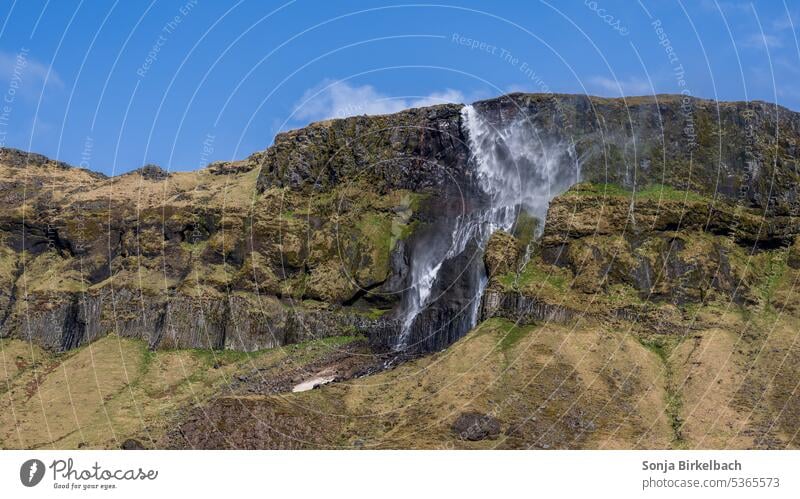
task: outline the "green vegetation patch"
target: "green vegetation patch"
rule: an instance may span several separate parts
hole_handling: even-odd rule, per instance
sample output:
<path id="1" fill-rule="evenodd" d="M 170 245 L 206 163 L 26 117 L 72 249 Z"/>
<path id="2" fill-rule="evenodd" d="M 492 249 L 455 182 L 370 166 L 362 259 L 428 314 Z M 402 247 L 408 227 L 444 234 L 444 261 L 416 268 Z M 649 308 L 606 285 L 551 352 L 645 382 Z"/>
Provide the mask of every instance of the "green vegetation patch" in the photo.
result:
<path id="1" fill-rule="evenodd" d="M 506 352 L 510 350 L 537 327 L 536 325 L 519 325 L 510 320 L 504 318 L 496 317 L 485 320 L 474 329 L 477 334 L 490 334 L 499 338 L 498 349 L 502 352 Z"/>
<path id="2" fill-rule="evenodd" d="M 665 412 L 668 418 L 673 434 L 673 441 L 676 446 L 681 447 L 685 445 L 682 433 L 682 429 L 684 422 L 680 415 L 682 410 L 683 402 L 681 394 L 681 387 L 676 385 L 673 379 L 672 356 L 672 352 L 683 340 L 683 336 L 651 335 L 652 336 L 638 338 L 639 342 L 646 348 L 654 353 L 661 361 L 664 367 L 667 384 L 665 388 Z"/>
<path id="3" fill-rule="evenodd" d="M 771 310 L 775 293 L 788 268 L 787 261 L 787 250 L 775 251 L 765 252 L 754 257 L 752 264 L 752 269 L 761 269 L 761 274 L 759 278 L 758 293 L 763 301 L 766 310 Z"/>
<path id="4" fill-rule="evenodd" d="M 551 288 L 555 291 L 563 292 L 567 289 L 570 277 L 566 275 L 565 271 L 556 267 L 543 264 L 543 263 L 537 260 L 532 260 L 518 273 L 511 272 L 498 277 L 498 281 L 502 284 L 505 289 L 509 291 L 519 291 L 542 288 Z"/>
<path id="5" fill-rule="evenodd" d="M 604 196 L 632 198 L 635 194 L 635 199 L 640 200 L 661 200 L 695 202 L 711 202 L 711 198 L 692 191 L 677 189 L 669 185 L 657 184 L 651 184 L 635 191 L 626 189 L 617 184 L 607 183 L 594 183 L 588 182 L 579 184 L 568 191 L 567 195 L 576 196 Z"/>

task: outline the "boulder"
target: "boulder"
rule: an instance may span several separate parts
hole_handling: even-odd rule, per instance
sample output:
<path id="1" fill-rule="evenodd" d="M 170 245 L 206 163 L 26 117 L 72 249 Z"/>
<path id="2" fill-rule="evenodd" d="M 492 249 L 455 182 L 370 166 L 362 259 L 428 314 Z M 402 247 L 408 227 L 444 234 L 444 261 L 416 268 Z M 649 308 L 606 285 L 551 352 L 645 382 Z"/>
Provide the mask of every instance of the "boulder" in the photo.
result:
<path id="1" fill-rule="evenodd" d="M 462 440 L 478 441 L 488 439 L 496 439 L 500 432 L 500 424 L 498 420 L 490 415 L 474 412 L 465 412 L 460 415 L 451 427 L 452 431 Z"/>

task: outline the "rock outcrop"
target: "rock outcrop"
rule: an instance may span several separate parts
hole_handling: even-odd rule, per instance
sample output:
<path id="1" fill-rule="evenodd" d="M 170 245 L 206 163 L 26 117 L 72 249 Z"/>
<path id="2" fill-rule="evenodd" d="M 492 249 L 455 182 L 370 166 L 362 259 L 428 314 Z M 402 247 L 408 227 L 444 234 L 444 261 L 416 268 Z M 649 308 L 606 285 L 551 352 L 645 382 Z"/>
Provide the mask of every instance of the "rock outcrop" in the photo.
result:
<path id="1" fill-rule="evenodd" d="M 26 152 L 0 150 L 0 283 L 0 336 L 30 339 L 51 349 L 68 350 L 109 333 L 145 339 L 152 348 L 194 347 L 251 350 L 329 335 L 365 334 L 376 348 L 391 348 L 398 336 L 414 258 L 432 244 L 427 234 L 471 210 L 480 197 L 460 105 L 442 105 L 371 117 L 363 116 L 322 122 L 278 135 L 273 146 L 240 161 L 215 163 L 200 171 L 169 173 L 151 165 L 113 179 Z M 485 260 L 493 277 L 481 316 L 513 316 L 515 309 L 531 317 L 571 317 L 571 311 L 539 292 L 525 292 L 525 278 L 540 277 L 553 295 L 566 289 L 581 296 L 625 294 L 624 307 L 632 305 L 627 298 L 651 296 L 674 304 L 705 302 L 711 293 L 726 295 L 739 304 L 759 301 L 738 258 L 748 246 L 766 254 L 792 244 L 797 236 L 800 174 L 795 160 L 799 114 L 763 103 L 722 103 L 674 95 L 621 100 L 569 95 L 513 94 L 473 104 L 495 126 L 515 121 L 530 127 L 541 141 L 568 147 L 579 161 L 582 180 L 632 193 L 621 195 L 576 189 L 554 201 L 538 241 L 536 220 L 519 220 L 516 244 L 495 239 Z M 476 307 L 470 292 L 482 281 L 483 248 L 473 245 L 442 262 L 442 278 L 433 291 L 444 297 L 421 313 L 410 339 L 420 352 L 441 349 L 459 338 Z M 639 195 L 657 183 L 688 196 L 665 207 L 657 198 Z"/>
<path id="2" fill-rule="evenodd" d="M 617 317 L 645 322 L 654 331 L 663 331 L 663 307 L 677 307 L 681 310 L 714 303 L 748 309 L 764 306 L 769 299 L 769 288 L 793 263 L 794 242 L 800 232 L 800 218 L 792 216 L 766 215 L 755 209 L 741 207 L 725 199 L 713 199 L 664 186 L 652 186 L 638 192 L 626 191 L 610 184 L 578 184 L 551 203 L 543 233 L 529 261 L 514 264 L 518 269 L 494 274 L 482 306 L 482 317 L 502 317 L 522 323 L 545 322 L 565 322 L 582 316 Z M 497 242 L 511 238 L 505 235 Z"/>
<path id="3" fill-rule="evenodd" d="M 7 357 L 4 401 L 15 410 L 0 410 L 0 447 L 199 448 L 797 448 L 800 411 L 798 342 L 800 239 L 797 154 L 798 114 L 762 103 L 723 103 L 672 96 L 620 100 L 580 96 L 515 94 L 473 104 L 493 126 L 531 126 L 525 135 L 570 151 L 556 157 L 580 168 L 580 182 L 547 198 L 548 211 L 512 205 L 516 223 L 497 232 L 485 198 L 458 105 L 437 106 L 389 115 L 326 121 L 279 135 L 272 147 L 240 161 L 215 163 L 198 172 L 171 172 L 149 166 L 113 179 L 19 150 L 0 149 L 0 340 Z M 437 274 L 412 325 L 406 324 L 415 270 L 425 278 Z M 508 146 L 498 142 L 485 148 L 503 158 Z M 547 174 L 564 176 L 560 165 L 548 163 Z M 513 168 L 530 167 L 534 160 L 523 158 Z M 320 389 L 291 392 L 309 382 Z M 71 391 L 63 390 L 64 373 L 70 377 Z M 43 412 L 37 389 L 49 399 Z M 474 224 L 455 235 L 464 219 Z"/>

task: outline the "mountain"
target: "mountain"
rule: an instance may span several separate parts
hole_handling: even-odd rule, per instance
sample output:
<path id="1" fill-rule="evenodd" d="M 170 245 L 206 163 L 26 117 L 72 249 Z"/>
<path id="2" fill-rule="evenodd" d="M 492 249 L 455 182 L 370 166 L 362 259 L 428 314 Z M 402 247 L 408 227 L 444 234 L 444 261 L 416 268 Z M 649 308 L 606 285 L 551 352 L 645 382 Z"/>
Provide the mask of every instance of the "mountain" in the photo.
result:
<path id="1" fill-rule="evenodd" d="M 615 99 L 570 95 L 512 94 L 466 106 L 445 105 L 320 122 L 276 136 L 273 146 L 240 161 L 216 163 L 196 172 L 167 172 L 153 165 L 111 178 L 10 148 L 0 151 L 0 280 L 0 335 L 6 358 L 6 402 L 14 405 L 0 424 L 0 447 L 117 446 L 128 436 L 148 447 L 255 448 L 384 447 L 548 448 L 797 447 L 800 430 L 800 347 L 795 340 L 800 304 L 794 286 L 800 273 L 800 171 L 796 160 L 800 114 L 760 102 L 725 103 L 672 95 Z M 83 393 L 81 416 L 68 412 Z M 44 394 L 51 404 L 43 411 L 36 400 Z M 319 384 L 322 389 L 289 393 Z"/>

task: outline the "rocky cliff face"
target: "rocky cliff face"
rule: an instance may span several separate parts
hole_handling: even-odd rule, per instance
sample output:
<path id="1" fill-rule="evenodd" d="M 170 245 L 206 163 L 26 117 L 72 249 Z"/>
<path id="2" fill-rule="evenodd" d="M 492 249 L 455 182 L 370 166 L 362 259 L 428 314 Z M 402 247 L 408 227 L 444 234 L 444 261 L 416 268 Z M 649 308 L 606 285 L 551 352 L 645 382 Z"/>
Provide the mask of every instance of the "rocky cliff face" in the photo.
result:
<path id="1" fill-rule="evenodd" d="M 797 113 L 763 103 L 727 103 L 665 95 L 652 98 L 606 99 L 582 96 L 514 94 L 477 103 L 473 106 L 487 126 L 497 131 L 491 150 L 494 160 L 511 164 L 506 176 L 519 175 L 521 183 L 549 183 L 556 192 L 580 180 L 624 190 L 643 199 L 636 206 L 640 220 L 635 231 L 653 221 L 652 233 L 697 231 L 731 237 L 739 247 L 776 248 L 792 243 L 799 206 L 796 140 L 799 123 Z M 262 165 L 259 187 L 284 186 L 298 192 L 330 189 L 341 177 L 335 172 L 349 172 L 345 177 L 366 176 L 379 190 L 399 187 L 436 193 L 433 197 L 454 197 L 453 184 L 476 210 L 483 192 L 476 185 L 476 151 L 471 149 L 463 115 L 452 105 L 383 117 L 362 117 L 323 123 L 279 136 L 275 146 L 258 158 Z M 425 351 L 445 346 L 464 333 L 465 289 L 475 286 L 473 265 L 483 248 L 475 248 L 443 261 L 437 292 L 449 291 L 443 300 L 432 303 L 412 327 L 412 342 Z M 583 237 L 562 222 L 573 213 L 576 225 L 585 222 L 584 235 L 619 237 L 630 216 L 628 199 L 607 196 L 608 206 L 586 197 L 588 204 L 557 205 L 548 212 L 541 250 L 545 262 L 564 264 L 566 241 Z M 688 209 L 661 210 L 661 203 L 644 200 L 654 187 L 690 194 Z M 618 272 L 631 272 L 639 290 L 647 286 L 654 269 L 644 263 Z M 583 275 L 577 285 L 598 291 L 598 286 L 585 284 L 600 277 Z M 549 165 L 544 172 L 530 175 L 540 161 L 573 164 Z M 600 206 L 611 219 L 597 221 L 594 210 Z M 673 258 L 670 262 L 673 275 L 685 273 Z M 456 210 L 443 210 L 439 218 L 459 216 Z M 606 225 L 605 234 L 596 233 L 595 221 Z M 512 149 L 522 147 L 532 151 L 528 156 Z M 547 305 L 526 303 L 526 307 L 544 307 L 552 315 Z M 522 193 L 519 206 L 525 214 L 525 199 Z M 405 248 L 413 248 L 416 240 L 412 237 Z M 424 170 L 424 182 L 415 174 Z"/>
<path id="2" fill-rule="evenodd" d="M 516 121 L 536 130 L 536 141 L 562 144 L 573 149 L 580 160 L 581 180 L 627 187 L 662 184 L 707 195 L 721 196 L 780 215 L 798 214 L 800 203 L 797 136 L 800 131 L 800 114 L 763 102 L 722 102 L 672 95 L 615 99 L 559 94 L 513 94 L 473 104 L 497 129 Z M 458 106 L 448 105 L 407 111 L 390 116 L 356 117 L 313 124 L 306 128 L 278 135 L 273 147 L 250 158 L 262 165 L 258 188 L 274 186 L 323 189 L 364 175 L 385 188 L 404 188 L 413 190 L 446 184 L 449 178 L 459 182 L 469 171 L 470 150 L 464 133 Z"/>
<path id="3" fill-rule="evenodd" d="M 800 218 L 789 216 L 768 216 L 756 209 L 740 207 L 730 201 L 713 199 L 663 186 L 654 186 L 635 193 L 612 185 L 584 183 L 575 186 L 551 203 L 543 235 L 533 245 L 526 261 L 519 257 L 500 266 L 490 263 L 515 252 L 506 249 L 515 241 L 511 235 L 497 233 L 486 253 L 487 267 L 493 270 L 491 284 L 483 305 L 483 317 L 500 316 L 525 322 L 546 321 L 564 322 L 584 314 L 608 318 L 620 317 L 647 322 L 649 317 L 676 312 L 678 319 L 671 329 L 680 330 L 688 325 L 681 317 L 690 318 L 689 311 L 712 304 L 753 311 L 769 307 L 776 280 L 789 278 L 793 272 L 791 263 L 800 232 Z M 793 314 L 796 304 L 792 299 L 779 304 L 782 310 Z M 665 331 L 663 325 L 653 324 L 652 331 Z"/>
<path id="4" fill-rule="evenodd" d="M 513 94 L 475 104 L 476 108 L 497 124 L 520 119 L 535 128 L 541 140 L 571 145 L 580 159 L 581 177 L 584 181 L 617 184 L 629 189 L 655 184 L 665 184 L 680 190 L 687 190 L 711 197 L 719 196 L 778 215 L 798 214 L 800 203 L 797 162 L 800 115 L 787 109 L 762 102 L 720 102 L 673 95 L 609 99 L 570 95 Z"/>
<path id="5" fill-rule="evenodd" d="M 314 123 L 305 128 L 282 133 L 276 136 L 274 145 L 265 151 L 253 155 L 250 159 L 262 166 L 257 185 L 262 192 L 273 187 L 287 187 L 296 191 L 324 191 L 363 179 L 383 191 L 399 189 L 414 191 L 445 187 L 454 182 L 462 182 L 467 172 L 469 148 L 461 126 L 460 105 L 442 105 L 426 108 L 412 109 L 388 116 L 362 116 Z"/>
<path id="6" fill-rule="evenodd" d="M 475 162 L 459 105 L 444 105 L 381 116 L 325 121 L 278 135 L 273 146 L 240 162 L 215 164 L 195 173 L 169 173 L 151 165 L 110 179 L 35 155 L 6 149 L 0 154 L 1 252 L 0 335 L 32 340 L 51 349 L 68 350 L 109 333 L 145 339 L 152 348 L 195 347 L 252 350 L 324 336 L 365 333 L 378 349 L 396 345 L 410 292 L 415 258 L 448 241 L 433 236 L 451 231 L 453 222 L 487 200 L 477 183 Z M 752 299 L 739 285 L 733 249 L 768 251 L 791 245 L 797 232 L 799 174 L 795 157 L 799 119 L 796 113 L 759 103 L 724 103 L 668 96 L 622 100 L 580 96 L 515 94 L 474 104 L 474 108 L 494 127 L 523 126 L 539 142 L 568 149 L 580 169 L 580 179 L 627 191 L 624 195 L 605 196 L 577 189 L 558 199 L 549 210 L 542 239 L 532 246 L 528 234 L 515 250 L 514 265 L 525 258 L 569 273 L 577 293 L 604 293 L 617 284 L 631 287 L 639 297 L 648 293 L 677 302 L 701 302 L 711 289 L 732 294 L 739 303 Z M 412 328 L 410 343 L 420 352 L 443 348 L 464 334 L 471 294 L 482 271 L 482 250 L 474 241 L 444 260 L 433 290 L 439 298 L 422 312 Z M 495 277 L 483 305 L 485 318 L 504 310 L 537 309 L 541 302 L 498 295 L 507 291 L 496 276 L 520 273 L 486 260 Z M 665 211 L 656 199 L 635 193 L 657 185 L 701 198 Z M 676 256 L 697 249 L 689 233 L 710 234 L 728 242 L 708 242 L 708 261 L 696 265 Z M 570 316 L 548 305 L 530 317 Z M 702 285 L 715 267 L 730 270 Z M 655 276 L 661 266 L 667 270 L 660 282 Z M 602 219 L 595 217 L 597 205 L 605 210 Z"/>
<path id="7" fill-rule="evenodd" d="M 68 350 L 111 333 L 145 340 L 152 348 L 225 348 L 249 351 L 321 337 L 351 334 L 358 331 L 379 337 L 392 329 L 379 310 L 366 307 L 351 309 L 341 306 L 360 292 L 356 281 L 368 288 L 389 278 L 390 236 L 383 232 L 392 228 L 387 211 L 396 206 L 391 199 L 357 200 L 359 204 L 342 211 L 353 217 L 333 226 L 327 239 L 317 240 L 312 255 L 305 237 L 309 224 L 324 224 L 316 214 L 299 215 L 293 210 L 302 204 L 278 195 L 265 195 L 253 204 L 257 171 L 254 163 L 218 165 L 196 173 L 167 173 L 152 166 L 112 179 L 17 151 L 4 150 L 0 159 L 4 181 L 0 214 L 3 289 L 0 327 L 1 335 L 27 339 L 53 350 Z M 338 267 L 335 227 L 343 235 L 339 249 L 350 254 L 351 282 Z M 334 207 L 325 205 L 319 214 L 330 220 Z M 397 224 L 397 240 L 401 239 L 402 224 Z"/>
<path id="8" fill-rule="evenodd" d="M 112 179 L 18 150 L 0 149 L 0 343 L 9 360 L 0 391 L 15 410 L 0 410 L 0 447 L 120 447 L 116 436 L 132 437 L 148 447 L 273 448 L 797 448 L 800 411 L 797 328 L 800 317 L 800 220 L 798 216 L 797 113 L 759 103 L 722 103 L 671 96 L 617 100 L 577 96 L 515 94 L 463 107 L 451 105 L 318 123 L 276 136 L 275 145 L 242 161 L 217 163 L 193 173 L 170 173 L 152 165 Z M 292 388 L 322 379 L 332 381 L 320 389 L 291 394 Z M 448 350 L 398 362 L 398 346 L 411 355 Z M 38 389 L 50 400 L 46 414 L 35 394 Z M 477 421 L 479 432 L 463 431 L 464 421 Z M 339 382 L 370 374 L 371 383 Z M 67 372 L 72 392 L 62 389 Z"/>

